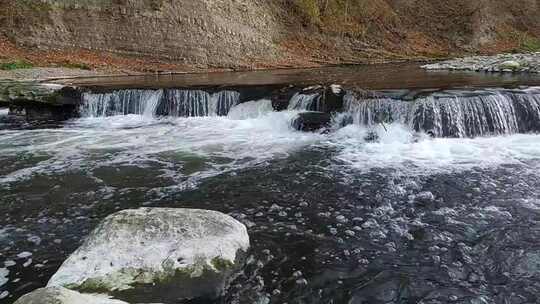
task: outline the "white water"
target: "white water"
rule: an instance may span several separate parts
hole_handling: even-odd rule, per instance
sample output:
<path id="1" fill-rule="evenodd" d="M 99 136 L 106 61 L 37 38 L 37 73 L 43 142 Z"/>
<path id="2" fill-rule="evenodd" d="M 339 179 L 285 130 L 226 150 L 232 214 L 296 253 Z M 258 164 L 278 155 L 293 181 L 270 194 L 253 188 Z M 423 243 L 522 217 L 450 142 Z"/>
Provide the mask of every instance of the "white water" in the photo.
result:
<path id="1" fill-rule="evenodd" d="M 47 160 L 42 161 L 33 166 L 17 170 L 0 178 L 0 184 L 28 178 L 35 174 L 57 173 L 72 170 L 85 170 L 89 175 L 96 168 L 104 167 L 133 165 L 146 167 L 150 166 L 157 167 L 162 174 L 179 181 L 187 178 L 179 167 L 186 159 L 198 158 L 206 164 L 204 171 L 192 173 L 194 179 L 217 174 L 226 171 L 259 164 L 272 159 L 286 156 L 295 151 L 320 140 L 321 135 L 298 132 L 293 130 L 289 123 L 296 112 L 272 112 L 255 119 L 238 120 L 219 117 L 170 118 L 162 119 L 150 118 L 138 115 L 127 115 L 99 118 L 84 118 L 73 121 L 64 128 L 50 130 L 0 131 L 0 154 L 4 158 L 15 158 L 23 156 L 48 156 Z"/>
<path id="2" fill-rule="evenodd" d="M 274 111 L 271 100 L 262 99 L 264 100 L 246 102 L 238 105 L 232 108 L 228 114 L 228 118 L 236 120 L 249 119 L 257 118 L 265 115 Z"/>
<path id="3" fill-rule="evenodd" d="M 171 117 L 159 119 L 142 115 L 124 115 L 109 117 L 91 117 L 74 120 L 61 129 L 15 130 L 0 130 L 0 160 L 11 163 L 22 161 L 22 165 L 0 177 L 0 185 L 30 178 L 36 174 L 51 174 L 83 169 L 90 176 L 96 168 L 107 167 L 132 166 L 154 168 L 158 173 L 179 183 L 187 180 L 196 181 L 206 177 L 242 168 L 264 164 L 271 160 L 286 157 L 298 151 L 313 147 L 328 151 L 323 157 L 332 159 L 339 170 L 367 171 L 378 168 L 399 170 L 405 174 L 433 174 L 480 167 L 485 168 L 509 164 L 519 164 L 540 159 L 540 135 L 514 135 L 468 139 L 433 138 L 411 131 L 409 126 L 399 123 L 381 126 L 350 125 L 329 134 L 304 133 L 291 129 L 290 122 L 297 111 L 271 112 L 270 101 L 261 100 L 238 105 L 231 110 L 228 117 L 199 117 L 185 118 Z M 205 164 L 195 172 L 183 172 L 183 166 L 194 159 Z M 371 132 L 378 133 L 379 141 L 366 143 L 365 137 Z M 28 164 L 24 159 L 31 159 L 37 155 L 45 159 Z"/>
<path id="4" fill-rule="evenodd" d="M 288 110 L 308 110 L 315 111 L 320 110 L 321 105 L 319 104 L 320 100 L 318 93 L 308 94 L 296 93 L 291 99 L 289 103 Z"/>
<path id="5" fill-rule="evenodd" d="M 430 174 L 454 172 L 477 168 L 492 168 L 507 164 L 519 164 L 533 160 L 540 160 L 540 136 L 531 134 L 519 134 L 507 136 L 502 136 L 470 138 L 432 138 L 424 134 L 412 132 L 408 126 L 399 123 L 395 123 L 390 125 L 368 128 L 356 125 L 350 125 L 337 131 L 327 144 L 336 147 L 339 151 L 336 157 L 346 168 L 363 171 L 379 168 L 389 168 L 407 174 Z M 365 138 L 369 132 L 375 132 L 379 137 L 377 142 L 366 142 Z"/>
<path id="6" fill-rule="evenodd" d="M 0 116 L 5 116 L 9 114 L 9 109 L 7 108 L 0 108 Z"/>
<path id="7" fill-rule="evenodd" d="M 126 90 L 118 92 L 99 94 L 84 94 L 83 96 L 84 102 L 80 109 L 82 117 L 102 117 L 114 115 L 120 115 L 130 113 L 142 115 L 148 117 L 150 117 L 154 115 L 159 102 L 163 94 L 162 90 L 151 91 L 153 90 Z"/>
<path id="8" fill-rule="evenodd" d="M 370 126 L 382 122 L 398 122 L 404 124 L 415 130 L 428 132 L 438 137 L 474 137 L 478 136 L 512 134 L 536 131 L 540 122 L 540 91 L 536 88 L 531 88 L 527 90 L 514 91 L 504 90 L 490 90 L 475 92 L 449 92 L 437 93 L 411 101 L 396 100 L 389 98 L 359 98 L 351 94 L 345 95 L 345 105 L 355 124 Z"/>
<path id="9" fill-rule="evenodd" d="M 102 117 L 120 115 L 136 114 L 149 117 L 160 115 L 179 117 L 220 116 L 225 116 L 233 106 L 238 103 L 240 96 L 239 92 L 231 91 L 221 91 L 213 94 L 200 90 L 180 90 L 173 89 L 169 90 L 121 90 L 110 93 L 89 93 L 83 94 L 83 104 L 81 105 L 80 112 L 82 117 Z"/>

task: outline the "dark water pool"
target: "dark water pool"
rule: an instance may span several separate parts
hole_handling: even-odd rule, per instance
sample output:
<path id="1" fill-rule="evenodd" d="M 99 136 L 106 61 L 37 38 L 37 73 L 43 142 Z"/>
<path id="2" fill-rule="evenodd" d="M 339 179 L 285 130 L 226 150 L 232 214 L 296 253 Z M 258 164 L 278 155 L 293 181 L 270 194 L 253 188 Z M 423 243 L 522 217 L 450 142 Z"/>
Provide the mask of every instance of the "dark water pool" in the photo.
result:
<path id="1" fill-rule="evenodd" d="M 235 121 L 223 118 L 149 120 L 128 116 L 74 121 L 59 129 L 17 130 L 0 131 L 1 168 L 0 207 L 0 246 L 1 250 L 3 303 L 11 303 L 21 295 L 44 285 L 63 261 L 102 218 L 118 210 L 144 206 L 204 208 L 229 213 L 247 225 L 252 243 L 248 265 L 218 303 L 540 303 L 540 201 L 539 192 L 540 138 L 536 135 L 517 135 L 471 139 L 449 139 L 411 138 L 411 131 L 400 125 L 387 126 L 378 142 L 365 142 L 361 126 L 351 126 L 332 134 L 304 134 L 291 129 L 279 130 L 277 117 Z"/>

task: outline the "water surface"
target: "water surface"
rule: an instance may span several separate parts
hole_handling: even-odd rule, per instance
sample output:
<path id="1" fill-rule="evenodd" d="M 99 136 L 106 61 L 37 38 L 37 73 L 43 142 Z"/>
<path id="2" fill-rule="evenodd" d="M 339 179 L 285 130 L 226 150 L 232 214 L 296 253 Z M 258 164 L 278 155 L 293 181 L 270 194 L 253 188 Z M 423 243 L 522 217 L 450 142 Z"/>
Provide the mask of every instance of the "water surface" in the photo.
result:
<path id="1" fill-rule="evenodd" d="M 389 124 L 366 123 L 355 107 L 349 114 L 356 117 L 351 124 L 343 126 L 338 118 L 329 133 L 305 133 L 294 130 L 290 122 L 301 109 L 274 112 L 268 99 L 232 105 L 226 116 L 218 116 L 218 110 L 206 105 L 206 117 L 159 117 L 144 109 L 156 105 L 147 102 L 136 114 L 110 111 L 97 107 L 81 118 L 71 120 L 54 128 L 16 126 L 0 111 L 0 210 L 0 301 L 10 303 L 20 296 L 44 285 L 68 255 L 80 245 L 83 239 L 105 216 L 119 210 L 144 206 L 200 208 L 222 211 L 235 217 L 247 226 L 252 243 L 247 265 L 220 300 L 197 303 L 470 303 L 540 303 L 540 136 L 532 131 L 523 133 L 517 128 L 501 128 L 500 132 L 457 138 L 435 137 L 398 118 Z M 452 110 L 454 121 L 440 118 L 440 124 L 462 126 L 463 113 Z M 501 121 L 519 117 L 501 108 L 497 114 Z M 415 78 L 415 74 L 400 75 L 403 84 Z M 460 80 L 472 85 L 475 81 L 461 76 Z M 495 85 L 500 86 L 505 80 L 498 79 Z M 517 74 L 512 81 L 522 81 Z"/>

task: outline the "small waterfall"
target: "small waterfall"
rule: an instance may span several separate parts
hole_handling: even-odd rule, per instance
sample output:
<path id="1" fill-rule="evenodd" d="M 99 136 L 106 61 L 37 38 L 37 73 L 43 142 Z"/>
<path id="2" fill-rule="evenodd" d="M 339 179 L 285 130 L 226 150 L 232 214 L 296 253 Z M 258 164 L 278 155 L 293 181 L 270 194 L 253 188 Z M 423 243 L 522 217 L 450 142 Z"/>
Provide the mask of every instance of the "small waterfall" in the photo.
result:
<path id="1" fill-rule="evenodd" d="M 165 90 L 121 90 L 110 93 L 102 93 L 98 94 L 90 93 L 83 94 L 83 102 L 80 108 L 80 114 L 84 117 L 99 117 L 134 114 L 149 116 L 195 117 L 200 116 L 223 116 L 227 115 L 230 109 L 240 101 L 240 94 L 235 91 L 221 91 L 213 94 L 200 90 L 190 90 L 169 89 Z"/>
<path id="2" fill-rule="evenodd" d="M 81 117 L 101 117 L 119 115 L 136 114 L 140 115 L 151 116 L 155 114 L 158 105 L 163 94 L 162 90 L 123 90 L 112 93 L 98 94 L 87 93 L 83 95 L 83 102 L 80 108 Z"/>
<path id="3" fill-rule="evenodd" d="M 236 120 L 250 119 L 259 117 L 266 114 L 274 111 L 271 100 L 263 99 L 264 100 L 251 101 L 239 104 L 235 106 L 230 110 L 228 114 L 228 118 Z"/>
<path id="4" fill-rule="evenodd" d="M 371 125 L 383 122 L 397 122 L 408 125 L 415 130 L 427 132 L 437 137 L 468 137 L 533 132 L 540 132 L 540 91 L 534 90 L 521 91 L 499 90 L 488 90 L 472 94 L 454 93 L 450 92 L 434 94 L 411 101 L 388 98 L 374 98 L 362 99 L 349 94 L 345 95 L 345 106 L 354 124 Z"/>
<path id="5" fill-rule="evenodd" d="M 317 93 L 312 94 L 308 94 L 296 93 L 291 99 L 289 103 L 288 109 L 291 110 L 317 111 L 321 111 L 323 107 L 322 101 L 321 94 Z"/>
<path id="6" fill-rule="evenodd" d="M 221 91 L 216 93 L 211 96 L 209 107 L 209 115 L 225 116 L 229 114 L 230 109 L 237 105 L 240 99 L 240 94 L 235 91 Z"/>

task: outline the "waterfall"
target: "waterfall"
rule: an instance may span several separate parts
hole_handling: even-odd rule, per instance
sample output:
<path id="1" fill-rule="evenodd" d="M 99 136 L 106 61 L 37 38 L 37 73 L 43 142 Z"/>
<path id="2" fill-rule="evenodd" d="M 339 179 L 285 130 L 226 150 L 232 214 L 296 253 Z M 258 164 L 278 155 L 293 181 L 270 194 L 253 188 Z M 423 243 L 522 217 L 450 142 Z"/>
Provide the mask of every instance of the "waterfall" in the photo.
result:
<path id="1" fill-rule="evenodd" d="M 209 115 L 226 116 L 229 112 L 231 108 L 238 104 L 240 98 L 240 94 L 235 91 L 221 91 L 216 93 L 211 96 L 209 107 Z"/>
<path id="2" fill-rule="evenodd" d="M 499 135 L 540 131 L 540 90 L 530 89 L 532 90 L 487 90 L 470 94 L 455 92 L 446 92 L 434 94 L 411 101 L 389 98 L 371 98 L 363 99 L 350 94 L 345 95 L 345 107 L 353 123 L 365 125 L 371 125 L 383 122 L 397 122 L 408 125 L 414 130 L 427 132 L 437 137 L 469 137 L 489 135 Z"/>
<path id="3" fill-rule="evenodd" d="M 291 99 L 289 103 L 288 109 L 291 110 L 317 111 L 321 111 L 322 107 L 323 107 L 321 95 L 319 93 L 309 94 L 296 93 Z"/>
<path id="4" fill-rule="evenodd" d="M 80 107 L 80 114 L 84 117 L 101 117 L 119 115 L 135 114 L 147 116 L 162 116 L 185 117 L 208 116 L 223 116 L 227 115 L 230 109 L 240 101 L 240 94 L 235 91 L 221 91 L 213 94 L 200 90 L 190 90 L 168 89 L 166 90 L 120 90 L 109 93 L 87 93 L 83 95 L 83 101 Z"/>
<path id="5" fill-rule="evenodd" d="M 83 102 L 80 108 L 81 117 L 101 117 L 118 115 L 135 114 L 150 116 L 154 115 L 159 102 L 162 97 L 163 93 L 161 90 L 123 90 L 118 92 L 99 94 L 85 93 L 83 96 Z"/>
<path id="6" fill-rule="evenodd" d="M 239 104 L 232 108 L 228 114 L 228 118 L 236 120 L 250 119 L 259 117 L 274 111 L 271 100 L 263 99 L 264 100 L 251 101 Z"/>

